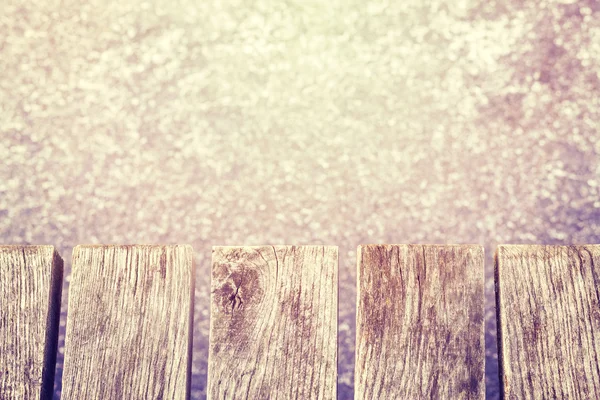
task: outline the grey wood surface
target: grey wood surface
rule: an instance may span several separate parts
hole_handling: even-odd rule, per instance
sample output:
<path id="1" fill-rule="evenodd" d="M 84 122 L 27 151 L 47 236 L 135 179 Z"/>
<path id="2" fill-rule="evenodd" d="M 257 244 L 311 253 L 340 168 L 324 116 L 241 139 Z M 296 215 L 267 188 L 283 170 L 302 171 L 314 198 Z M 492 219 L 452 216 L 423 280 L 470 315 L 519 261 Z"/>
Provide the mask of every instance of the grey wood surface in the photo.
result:
<path id="1" fill-rule="evenodd" d="M 504 245 L 498 247 L 496 255 L 496 292 L 499 333 L 498 337 L 502 390 L 507 399 L 519 398 L 536 399 L 600 399 L 600 245 L 576 246 Z"/>
<path id="2" fill-rule="evenodd" d="M 484 371 L 484 263 L 482 247 L 473 245 L 365 245 L 358 248 L 358 274 L 355 385 L 355 399 L 483 399 L 485 395 Z"/>
<path id="3" fill-rule="evenodd" d="M 137 245 L 133 246 L 79 246 L 74 249 L 66 335 L 62 400 L 95 399 L 184 399 L 189 397 L 193 315 L 193 249 L 189 246 L 154 246 Z"/>
<path id="4" fill-rule="evenodd" d="M 262 246 L 258 247 L 213 247 L 210 342 L 209 353 L 208 399 L 336 399 L 337 350 L 338 250 L 332 246 Z"/>
<path id="5" fill-rule="evenodd" d="M 52 246 L 0 246 L 0 399 L 7 400 L 52 399 L 59 323 L 63 267 L 63 261 Z"/>

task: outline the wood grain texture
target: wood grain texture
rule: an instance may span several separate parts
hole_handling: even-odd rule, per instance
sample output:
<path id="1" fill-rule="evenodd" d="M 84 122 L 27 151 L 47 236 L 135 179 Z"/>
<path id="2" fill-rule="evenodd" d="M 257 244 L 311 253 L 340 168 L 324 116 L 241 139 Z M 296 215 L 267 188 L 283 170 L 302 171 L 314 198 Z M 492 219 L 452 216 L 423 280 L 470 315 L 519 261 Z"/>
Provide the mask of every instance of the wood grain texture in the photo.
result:
<path id="1" fill-rule="evenodd" d="M 52 246 L 0 246 L 0 399 L 7 400 L 52 399 L 57 346 L 63 270 L 63 261 Z"/>
<path id="2" fill-rule="evenodd" d="M 357 337 L 356 341 L 355 399 L 483 399 L 485 395 L 484 374 L 484 264 L 482 247 L 473 245 L 367 245 L 358 247 Z"/>
<path id="3" fill-rule="evenodd" d="M 66 336 L 62 399 L 189 399 L 193 314 L 193 252 L 190 246 L 136 246 L 79 246 L 74 249 Z"/>
<path id="4" fill-rule="evenodd" d="M 208 399 L 335 399 L 337 374 L 337 332 L 338 252 L 335 246 L 262 246 L 258 247 L 214 247 L 213 252 L 208 391 Z"/>
<path id="5" fill-rule="evenodd" d="M 502 245 L 498 247 L 496 254 L 496 297 L 499 334 L 498 338 L 502 388 L 505 398 L 550 399 L 600 399 L 600 245 L 574 246 Z"/>

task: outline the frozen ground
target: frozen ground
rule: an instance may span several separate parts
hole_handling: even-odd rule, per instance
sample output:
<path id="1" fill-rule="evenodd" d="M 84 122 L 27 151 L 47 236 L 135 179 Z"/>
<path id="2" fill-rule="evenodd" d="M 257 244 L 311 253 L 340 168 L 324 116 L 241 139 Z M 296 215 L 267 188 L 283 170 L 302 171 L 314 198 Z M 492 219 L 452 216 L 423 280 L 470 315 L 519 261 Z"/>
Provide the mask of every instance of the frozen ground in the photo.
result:
<path id="1" fill-rule="evenodd" d="M 81 243 L 190 243 L 195 247 L 197 267 L 196 317 L 193 368 L 193 398 L 205 397 L 207 358 L 209 277 L 211 245 L 327 243 L 340 246 L 339 399 L 352 398 L 355 302 L 355 249 L 359 243 L 480 243 L 486 247 L 488 272 L 486 330 L 488 398 L 496 399 L 498 392 L 491 256 L 497 243 L 600 243 L 600 3 L 594 1 L 447 0 L 387 2 L 348 0 L 227 1 L 157 0 L 151 2 L 94 0 L 30 1 L 2 0 L 0 18 L 0 243 L 56 244 L 70 269 L 71 247 Z M 57 390 L 59 394 L 63 355 L 59 356 Z"/>

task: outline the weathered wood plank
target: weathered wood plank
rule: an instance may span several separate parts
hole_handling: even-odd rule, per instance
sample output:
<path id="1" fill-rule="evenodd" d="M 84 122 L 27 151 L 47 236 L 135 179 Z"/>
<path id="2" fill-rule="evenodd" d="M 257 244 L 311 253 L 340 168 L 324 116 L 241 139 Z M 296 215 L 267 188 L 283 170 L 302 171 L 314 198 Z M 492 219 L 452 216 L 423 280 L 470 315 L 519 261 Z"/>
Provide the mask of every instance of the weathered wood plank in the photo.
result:
<path id="1" fill-rule="evenodd" d="M 193 293 L 194 289 L 193 252 L 191 246 L 79 246 L 74 249 L 66 336 L 62 399 L 184 399 L 189 398 L 193 316 Z"/>
<path id="2" fill-rule="evenodd" d="M 262 246 L 258 247 L 213 247 L 213 257 L 208 387 L 208 399 L 335 399 L 337 374 L 337 324 L 338 256 L 337 246 Z"/>
<path id="3" fill-rule="evenodd" d="M 51 399 L 53 390 L 60 310 L 63 269 L 63 262 L 53 246 L 0 246 L 0 399 L 6 400 Z"/>
<path id="4" fill-rule="evenodd" d="M 357 337 L 356 344 L 355 399 L 483 399 L 485 395 L 484 372 L 484 264 L 482 247 L 473 245 L 367 245 L 358 247 Z"/>
<path id="5" fill-rule="evenodd" d="M 573 246 L 504 245 L 498 247 L 496 254 L 496 299 L 497 303 L 499 356 L 502 390 L 506 399 L 520 398 L 537 399 L 557 398 L 566 399 L 600 399 L 600 245 Z"/>

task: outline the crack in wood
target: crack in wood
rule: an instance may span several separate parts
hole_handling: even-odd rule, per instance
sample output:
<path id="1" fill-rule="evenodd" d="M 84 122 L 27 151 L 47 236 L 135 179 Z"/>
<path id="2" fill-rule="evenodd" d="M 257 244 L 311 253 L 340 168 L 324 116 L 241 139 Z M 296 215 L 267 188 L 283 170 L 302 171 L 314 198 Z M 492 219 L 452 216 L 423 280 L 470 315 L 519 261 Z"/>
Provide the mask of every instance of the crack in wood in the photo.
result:
<path id="1" fill-rule="evenodd" d="M 231 302 L 232 310 L 231 312 L 233 317 L 233 314 L 237 304 L 238 309 L 242 307 L 243 301 L 242 297 L 239 293 L 240 286 L 237 286 L 235 292 L 234 292 L 230 295 L 229 300 Z"/>

